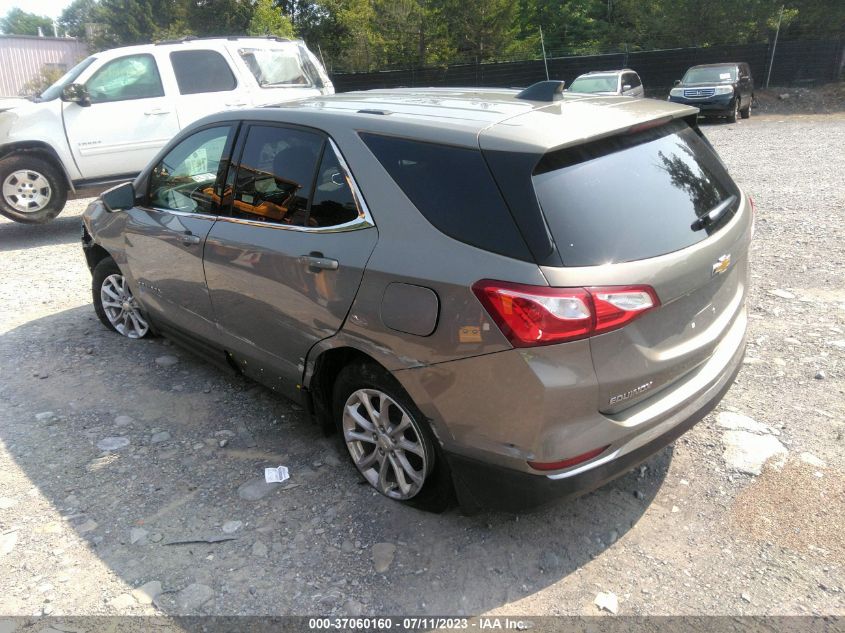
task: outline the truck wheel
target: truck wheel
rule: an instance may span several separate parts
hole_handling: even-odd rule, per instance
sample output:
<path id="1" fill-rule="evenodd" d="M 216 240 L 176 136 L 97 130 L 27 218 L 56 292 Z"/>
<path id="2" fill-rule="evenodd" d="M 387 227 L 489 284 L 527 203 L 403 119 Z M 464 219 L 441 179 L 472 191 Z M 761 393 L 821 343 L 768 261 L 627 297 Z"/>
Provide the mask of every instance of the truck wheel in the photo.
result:
<path id="1" fill-rule="evenodd" d="M 753 101 L 753 96 L 749 101 L 749 103 L 747 107 L 739 111 L 742 119 L 746 119 L 750 118 L 751 114 L 752 105 Z"/>
<path id="2" fill-rule="evenodd" d="M 58 215 L 64 207 L 67 196 L 67 189 L 65 178 L 53 164 L 41 158 L 24 154 L 19 154 L 0 159 L 0 213 L 8 218 L 17 222 L 31 224 L 42 224 L 50 221 Z"/>
<path id="3" fill-rule="evenodd" d="M 730 123 L 736 123 L 737 119 L 739 115 L 739 97 L 737 96 L 733 107 L 731 113 L 728 115 L 727 120 Z"/>

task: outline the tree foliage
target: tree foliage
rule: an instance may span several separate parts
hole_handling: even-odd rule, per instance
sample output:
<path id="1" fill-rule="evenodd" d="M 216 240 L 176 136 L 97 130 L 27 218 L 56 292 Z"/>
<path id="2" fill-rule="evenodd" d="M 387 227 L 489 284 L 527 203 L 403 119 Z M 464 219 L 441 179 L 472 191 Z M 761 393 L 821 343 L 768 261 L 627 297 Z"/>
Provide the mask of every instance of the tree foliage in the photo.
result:
<path id="1" fill-rule="evenodd" d="M 11 35 L 26 35 L 35 36 L 39 35 L 39 27 L 43 36 L 54 36 L 52 20 L 48 17 L 30 13 L 16 7 L 11 9 L 4 18 L 0 18 L 0 32 Z"/>
<path id="2" fill-rule="evenodd" d="M 96 25 L 94 47 L 99 48 L 186 36 L 260 35 L 299 36 L 334 69 L 367 70 L 378 68 L 421 66 L 515 58 L 537 58 L 541 52 L 540 28 L 548 55 L 558 55 L 760 42 L 771 40 L 784 5 L 781 35 L 790 39 L 842 37 L 845 14 L 844 0 L 614 0 L 75 0 L 62 15 L 59 23 L 72 35 L 83 36 L 86 24 Z M 31 18 L 43 19 L 16 9 L 0 22 L 2 30 L 25 28 L 32 33 Z"/>

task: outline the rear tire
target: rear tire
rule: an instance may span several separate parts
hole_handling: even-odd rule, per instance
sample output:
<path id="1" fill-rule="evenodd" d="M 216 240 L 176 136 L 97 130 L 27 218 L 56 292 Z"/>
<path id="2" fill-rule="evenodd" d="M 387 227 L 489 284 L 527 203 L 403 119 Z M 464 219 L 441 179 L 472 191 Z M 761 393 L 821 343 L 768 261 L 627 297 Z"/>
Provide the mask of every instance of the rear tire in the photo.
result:
<path id="1" fill-rule="evenodd" d="M 384 496 L 416 508 L 432 512 L 442 512 L 454 504 L 454 490 L 447 462 L 425 418 L 393 376 L 373 362 L 361 362 L 343 367 L 335 382 L 333 392 L 333 416 L 338 426 L 342 441 L 353 463 L 365 481 Z"/>
<path id="2" fill-rule="evenodd" d="M 54 164 L 37 156 L 24 153 L 9 156 L 0 160 L 0 214 L 16 222 L 28 224 L 42 224 L 53 220 L 64 208 L 67 197 L 68 189 L 64 176 Z"/>

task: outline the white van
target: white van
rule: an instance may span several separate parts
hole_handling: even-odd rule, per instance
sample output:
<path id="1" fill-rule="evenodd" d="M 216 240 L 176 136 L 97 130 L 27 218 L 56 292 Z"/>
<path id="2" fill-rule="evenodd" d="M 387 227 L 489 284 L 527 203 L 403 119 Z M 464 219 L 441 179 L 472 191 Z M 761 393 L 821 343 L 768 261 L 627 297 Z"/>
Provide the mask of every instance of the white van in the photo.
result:
<path id="1" fill-rule="evenodd" d="M 278 38 L 235 37 L 211 39 L 194 38 L 114 49 L 92 55 L 79 63 L 35 100 L 0 111 L 0 214 L 22 223 L 45 223 L 59 215 L 68 196 L 95 195 L 114 183 L 132 179 L 179 130 L 207 114 L 223 110 L 263 105 L 335 92 L 323 66 L 302 42 Z"/>

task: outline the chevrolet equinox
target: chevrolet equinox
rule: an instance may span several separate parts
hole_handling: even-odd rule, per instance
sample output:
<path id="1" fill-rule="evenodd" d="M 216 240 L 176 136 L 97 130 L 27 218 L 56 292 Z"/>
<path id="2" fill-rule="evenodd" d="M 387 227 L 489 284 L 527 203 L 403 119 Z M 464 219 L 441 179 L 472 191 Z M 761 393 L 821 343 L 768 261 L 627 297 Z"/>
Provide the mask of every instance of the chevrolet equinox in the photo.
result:
<path id="1" fill-rule="evenodd" d="M 685 432 L 717 404 L 739 369 L 745 346 L 748 252 L 753 230 L 753 208 L 696 125 L 697 109 L 671 102 L 565 93 L 561 82 L 541 82 L 522 91 L 498 89 L 404 89 L 348 93 L 208 116 L 178 134 L 137 178 L 102 195 L 84 213 L 83 246 L 93 277 L 93 304 L 104 326 L 132 339 L 158 332 L 301 403 L 320 425 L 336 430 L 363 479 L 386 497 L 435 511 L 457 500 L 466 511 L 486 506 L 514 510 L 589 490 L 628 471 Z"/>

